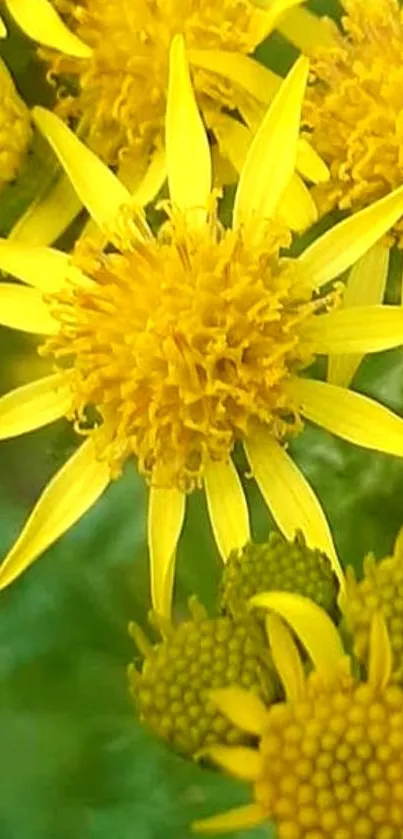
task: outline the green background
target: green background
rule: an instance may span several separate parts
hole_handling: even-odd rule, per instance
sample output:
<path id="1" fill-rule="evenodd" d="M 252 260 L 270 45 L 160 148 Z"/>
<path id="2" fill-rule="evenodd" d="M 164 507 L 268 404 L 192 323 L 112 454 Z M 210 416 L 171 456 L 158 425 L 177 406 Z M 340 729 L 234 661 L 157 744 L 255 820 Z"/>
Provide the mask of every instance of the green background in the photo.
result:
<path id="1" fill-rule="evenodd" d="M 0 839 L 190 839 L 189 821 L 249 800 L 247 788 L 212 771 L 207 771 L 173 754 L 142 729 L 136 721 L 127 690 L 126 668 L 135 651 L 126 629 L 130 619 L 145 623 L 149 595 L 145 535 L 145 491 L 133 468 L 128 468 L 123 478 L 110 488 L 98 504 L 9 590 L 0 594 Z M 366 552 L 373 549 L 379 558 L 389 552 L 403 519 L 403 461 L 353 448 L 310 426 L 291 448 L 295 458 L 313 484 L 328 515 L 342 560 L 359 568 Z M 45 483 L 74 450 L 75 440 L 66 422 L 0 445 L 0 552 L 8 550 Z M 184 536 L 180 544 L 176 593 L 177 614 L 185 614 L 187 597 L 195 592 L 212 612 L 221 567 L 209 528 L 203 495 L 195 493 L 190 500 Z M 372 357 L 364 362 L 354 382 L 356 390 L 377 397 L 399 413 L 403 413 L 403 352 L 399 350 Z M 3 193 L 0 203 L 0 233 L 6 233 L 46 175 L 49 162 L 38 147 L 18 182 Z M 13 31 L 3 50 L 29 103 L 48 101 L 41 70 L 23 39 Z M 7 329 L 0 330 L 1 391 L 30 379 L 33 361 L 31 343 Z M 259 57 L 284 72 L 296 53 L 277 35 L 259 51 Z M 247 485 L 256 537 L 262 539 L 273 526 L 253 485 Z M 398 300 L 398 270 L 401 259 L 396 256 L 389 286 L 389 301 Z M 320 11 L 337 11 L 337 3 L 320 2 L 309 4 Z M 267 828 L 239 833 L 237 837 L 267 835 Z"/>

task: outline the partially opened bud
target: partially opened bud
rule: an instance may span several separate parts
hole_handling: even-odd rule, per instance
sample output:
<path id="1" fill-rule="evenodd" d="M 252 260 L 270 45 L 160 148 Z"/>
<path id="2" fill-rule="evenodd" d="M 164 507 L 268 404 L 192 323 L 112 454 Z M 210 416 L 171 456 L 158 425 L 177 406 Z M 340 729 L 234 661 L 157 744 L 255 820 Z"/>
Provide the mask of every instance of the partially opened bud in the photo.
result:
<path id="1" fill-rule="evenodd" d="M 259 626 L 249 617 L 242 621 L 234 621 L 227 617 L 209 619 L 200 604 L 192 605 L 193 618 L 173 627 L 161 627 L 163 637 L 161 642 L 151 646 L 137 626 L 131 626 L 131 633 L 146 658 L 139 673 L 133 665 L 129 672 L 130 685 L 137 704 L 141 720 L 155 733 L 183 753 L 192 755 L 205 746 L 220 742 L 232 744 L 245 742 L 248 738 L 222 715 L 210 697 L 211 690 L 237 685 L 250 690 L 269 704 L 278 697 L 278 682 L 264 635 Z"/>
<path id="2" fill-rule="evenodd" d="M 232 553 L 224 570 L 222 583 L 221 604 L 223 611 L 234 616 L 245 612 L 249 598 L 264 591 L 286 591 L 305 596 L 321 607 L 333 617 L 337 615 L 337 597 L 338 585 L 327 556 L 319 550 L 314 550 L 308 547 L 301 532 L 297 533 L 293 541 L 288 540 L 278 533 L 272 532 L 267 542 L 260 544 L 249 543 L 239 552 Z"/>

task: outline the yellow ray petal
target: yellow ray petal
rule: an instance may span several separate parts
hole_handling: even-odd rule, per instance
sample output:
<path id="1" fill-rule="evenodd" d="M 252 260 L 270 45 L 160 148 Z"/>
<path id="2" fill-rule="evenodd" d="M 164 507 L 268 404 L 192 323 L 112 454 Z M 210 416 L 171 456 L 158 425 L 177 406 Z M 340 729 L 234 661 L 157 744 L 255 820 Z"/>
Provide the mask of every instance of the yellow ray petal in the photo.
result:
<path id="1" fill-rule="evenodd" d="M 298 594 L 278 591 L 262 593 L 251 598 L 250 605 L 259 608 L 266 608 L 273 611 L 289 624 L 306 649 L 315 667 L 319 671 L 330 675 L 334 673 L 345 654 L 339 633 L 327 613 L 315 603 L 309 599 Z"/>
<path id="2" fill-rule="evenodd" d="M 89 438 L 74 454 L 48 484 L 28 519 L 19 537 L 0 567 L 0 589 L 5 588 L 21 574 L 49 547 L 75 523 L 79 520 L 101 495 L 109 483 L 110 478 L 108 466 L 97 459 L 96 452 L 93 441 Z"/>
<path id="3" fill-rule="evenodd" d="M 188 49 L 188 57 L 191 64 L 224 77 L 244 89 L 256 99 L 268 106 L 281 86 L 282 78 L 252 58 L 235 52 L 220 50 L 206 50 Z"/>
<path id="4" fill-rule="evenodd" d="M 334 545 L 330 529 L 323 510 L 314 492 L 297 466 L 278 442 L 268 434 L 263 432 L 247 442 L 244 447 L 255 479 L 265 501 L 279 528 L 289 540 L 293 538 L 297 530 L 302 530 L 310 548 L 318 548 L 326 553 L 341 584 L 344 584 L 344 576 Z"/>
<path id="5" fill-rule="evenodd" d="M 159 615 L 170 618 L 174 578 L 174 571 L 177 545 L 184 522 L 186 496 L 177 489 L 163 489 L 151 487 L 149 496 L 148 519 L 148 539 L 150 556 L 151 597 L 153 608 Z"/>
<path id="6" fill-rule="evenodd" d="M 167 177 L 166 158 L 165 149 L 159 148 L 154 152 L 144 173 L 136 185 L 134 189 L 131 189 L 132 197 L 134 204 L 138 206 L 144 207 L 155 199 L 163 185 Z M 126 182 L 123 175 L 122 179 L 125 184 Z"/>
<path id="7" fill-rule="evenodd" d="M 303 666 L 298 649 L 291 634 L 281 619 L 275 614 L 269 614 L 266 620 L 266 626 L 271 652 L 275 667 L 279 675 L 283 685 L 286 697 L 290 702 L 297 702 L 303 699 L 305 691 L 305 675 Z"/>
<path id="8" fill-rule="evenodd" d="M 41 107 L 35 107 L 32 112 L 34 121 L 47 139 L 70 179 L 79 198 L 87 208 L 94 221 L 103 229 L 109 230 L 114 228 L 120 207 L 125 204 L 130 204 L 131 199 L 130 194 L 111 171 L 90 149 L 85 146 L 63 122 L 53 113 Z"/>
<path id="9" fill-rule="evenodd" d="M 395 191 L 336 225 L 324 234 L 305 250 L 298 260 L 311 287 L 316 288 L 341 274 L 363 256 L 393 225 L 403 213 L 403 186 Z"/>
<path id="10" fill-rule="evenodd" d="M 403 458 L 403 419 L 368 397 L 328 383 L 306 379 L 294 379 L 288 386 L 292 394 L 299 400 L 301 413 L 314 423 L 352 443 L 363 447 L 398 456 Z"/>
<path id="11" fill-rule="evenodd" d="M 318 215 L 317 208 L 309 191 L 301 179 L 298 174 L 294 173 L 290 181 L 284 190 L 281 196 L 277 207 L 276 216 L 286 224 L 292 230 L 299 232 L 306 230 L 317 221 Z"/>
<path id="12" fill-rule="evenodd" d="M 267 821 L 267 815 L 258 804 L 254 804 L 247 805 L 201 820 L 194 821 L 191 826 L 192 832 L 210 834 L 247 829 Z"/>
<path id="13" fill-rule="evenodd" d="M 395 347 L 403 344 L 403 308 L 395 306 L 360 306 L 349 308 L 342 308 L 313 318 L 302 329 L 302 338 L 308 342 L 314 353 L 358 353 L 368 353 L 377 352 Z"/>
<path id="14" fill-rule="evenodd" d="M 313 53 L 319 48 L 330 49 L 338 44 L 340 38 L 337 26 L 330 18 L 317 16 L 311 12 L 305 7 L 292 10 L 282 18 L 277 27 L 283 36 L 292 42 L 302 52 L 309 55 Z"/>
<path id="15" fill-rule="evenodd" d="M 7 327 L 35 334 L 52 335 L 57 333 L 59 326 L 58 322 L 51 316 L 48 306 L 44 303 L 42 295 L 36 289 L 10 283 L 0 283 L 0 324 Z"/>
<path id="16" fill-rule="evenodd" d="M 5 0 L 6 6 L 20 28 L 24 31 L 27 36 L 41 44 L 58 50 L 68 55 L 83 59 L 90 58 L 92 54 L 92 49 L 69 30 L 64 24 L 48 0 L 10 0 Z"/>
<path id="17" fill-rule="evenodd" d="M 368 674 L 368 682 L 375 688 L 382 691 L 390 682 L 392 671 L 392 652 L 390 640 L 386 623 L 384 617 L 380 612 L 376 612 L 372 618 L 371 625 L 369 647 Z"/>
<path id="18" fill-rule="evenodd" d="M 236 777 L 246 781 L 253 782 L 259 780 L 262 775 L 264 766 L 262 757 L 257 750 L 243 746 L 235 746 L 213 745 L 201 750 L 200 755 L 208 757 L 222 768 Z"/>
<path id="19" fill-rule="evenodd" d="M 56 241 L 67 228 L 82 209 L 82 203 L 78 197 L 68 177 L 63 173 L 39 194 L 19 220 L 12 230 L 9 239 L 22 244 L 33 245 L 49 245 Z"/>
<path id="20" fill-rule="evenodd" d="M 16 243 L 12 240 L 0 239 L 0 270 L 12 275 L 36 289 L 44 293 L 51 293 L 60 291 L 66 283 L 67 277 L 79 279 L 84 277 L 79 270 L 72 266 L 68 254 L 49 248 Z M 21 288 L 16 285 L 12 288 Z"/>
<path id="21" fill-rule="evenodd" d="M 44 426 L 58 419 L 67 413 L 71 404 L 71 393 L 65 377 L 59 374 L 54 374 L 13 390 L 0 398 L 0 439 L 4 440 Z"/>
<path id="22" fill-rule="evenodd" d="M 267 709 L 262 701 L 254 694 L 242 688 L 236 686 L 227 688 L 213 690 L 210 695 L 213 702 L 224 715 L 237 727 L 253 735 L 260 736 L 267 727 L 268 715 Z"/>
<path id="23" fill-rule="evenodd" d="M 234 227 L 273 217 L 280 198 L 295 170 L 299 132 L 301 106 L 308 73 L 308 61 L 301 56 L 295 64 L 275 96 L 254 137 L 241 173 L 234 206 Z"/>
<path id="24" fill-rule="evenodd" d="M 3 38 L 7 36 L 7 30 L 4 23 L 3 19 L 0 16 L 0 38 Z"/>
<path id="25" fill-rule="evenodd" d="M 361 258 L 351 270 L 346 285 L 343 298 L 343 305 L 347 308 L 353 306 L 361 306 L 367 304 L 375 305 L 383 301 L 387 281 L 389 261 L 389 248 L 381 243 L 377 243 L 365 254 Z M 347 387 L 350 383 L 362 359 L 362 354 L 348 355 L 333 355 L 329 358 L 328 369 L 328 381 L 334 384 Z"/>
<path id="26" fill-rule="evenodd" d="M 244 165 L 249 147 L 253 137 L 251 130 L 244 125 L 233 118 L 224 114 L 221 114 L 212 120 L 210 124 L 222 153 L 230 162 L 236 171 L 239 173 Z"/>
<path id="27" fill-rule="evenodd" d="M 205 469 L 204 485 L 209 515 L 216 543 L 222 557 L 225 563 L 231 551 L 242 549 L 250 539 L 249 517 L 247 505 L 241 482 L 235 467 L 230 459 L 229 463 L 215 462 L 210 462 Z"/>
<path id="28" fill-rule="evenodd" d="M 313 183 L 319 183 L 326 182 L 329 178 L 330 174 L 327 166 L 308 141 L 301 136 L 298 143 L 297 156 L 297 160 L 296 167 L 298 171 L 305 179 L 309 180 Z"/>
<path id="29" fill-rule="evenodd" d="M 277 29 L 281 21 L 289 13 L 304 0 L 253 0 L 253 4 L 257 7 L 249 27 L 249 31 L 254 34 L 255 43 L 259 43 L 267 37 L 276 26 Z"/>
<path id="30" fill-rule="evenodd" d="M 183 212 L 192 212 L 192 223 L 201 224 L 205 221 L 212 183 L 211 159 L 207 135 L 197 106 L 190 75 L 183 36 L 177 34 L 173 39 L 170 52 L 170 64 L 166 118 L 166 146 L 168 179 L 170 195 L 174 204 Z"/>

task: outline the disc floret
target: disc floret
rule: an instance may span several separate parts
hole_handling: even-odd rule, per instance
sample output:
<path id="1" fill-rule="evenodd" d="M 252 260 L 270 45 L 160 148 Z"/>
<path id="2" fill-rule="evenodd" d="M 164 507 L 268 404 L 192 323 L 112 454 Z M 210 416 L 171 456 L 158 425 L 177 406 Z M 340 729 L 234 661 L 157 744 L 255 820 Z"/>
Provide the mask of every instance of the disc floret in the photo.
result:
<path id="1" fill-rule="evenodd" d="M 237 440 L 244 440 L 262 424 L 278 439 L 300 432 L 302 425 L 295 399 L 287 393 L 286 382 L 313 359 L 311 352 L 298 333 L 307 320 L 334 303 L 333 295 L 312 300 L 294 261 L 280 257 L 280 249 L 289 243 L 289 235 L 281 226 L 271 223 L 262 245 L 252 244 L 247 231 L 222 230 L 213 212 L 207 225 L 200 229 L 191 228 L 184 215 L 174 213 L 155 238 L 135 239 L 128 223 L 119 244 L 120 252 L 90 254 L 76 251 L 75 263 L 85 270 L 88 282 L 71 286 L 49 299 L 51 312 L 61 325 L 58 334 L 47 342 L 45 351 L 52 354 L 58 366 L 67 371 L 72 388 L 77 430 L 89 434 L 89 411 L 95 412 L 101 457 L 108 460 L 113 475 L 118 473 L 127 457 L 136 456 L 139 469 L 152 485 L 189 491 L 202 484 L 206 462 L 227 461 Z"/>

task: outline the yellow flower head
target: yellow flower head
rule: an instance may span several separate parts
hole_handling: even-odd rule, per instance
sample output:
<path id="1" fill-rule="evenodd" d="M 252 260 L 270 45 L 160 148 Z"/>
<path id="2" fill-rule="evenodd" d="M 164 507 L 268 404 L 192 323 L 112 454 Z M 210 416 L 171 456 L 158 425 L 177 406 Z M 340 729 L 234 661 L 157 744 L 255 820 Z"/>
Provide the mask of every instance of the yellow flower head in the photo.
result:
<path id="1" fill-rule="evenodd" d="M 169 0 L 140 0 L 117 3 L 113 0 L 51 0 L 40 0 L 41 9 L 28 8 L 28 2 L 7 0 L 10 10 L 26 32 L 43 44 L 48 47 L 40 52 L 49 67 L 49 78 L 59 81 L 63 94 L 57 110 L 60 115 L 73 118 L 79 122 L 81 136 L 85 136 L 90 146 L 109 164 L 120 166 L 122 173 L 129 173 L 130 184 L 142 172 L 138 164 L 146 164 L 149 156 L 159 152 L 163 143 L 170 44 L 175 34 L 180 33 L 185 37 L 187 47 L 194 52 L 195 63 L 202 65 L 195 69 L 194 81 L 199 103 L 208 125 L 212 116 L 223 108 L 233 109 L 251 104 L 250 85 L 264 85 L 266 76 L 270 82 L 270 73 L 246 58 L 273 28 L 278 18 L 303 0 L 271 0 L 265 10 L 259 10 L 248 0 Z M 205 51 L 211 58 L 217 58 L 217 69 L 203 68 L 203 55 Z M 65 28 L 55 11 L 59 11 L 66 23 Z"/>
<path id="2" fill-rule="evenodd" d="M 328 164 L 330 171 L 330 180 L 315 188 L 314 193 L 320 212 L 324 213 L 335 207 L 355 211 L 383 196 L 403 183 L 403 122 L 402 118 L 403 98 L 403 13 L 397 0 L 343 0 L 343 33 L 333 36 L 334 45 L 321 47 L 320 42 L 312 53 L 313 83 L 308 87 L 303 119 L 311 130 L 310 139 L 314 148 Z M 393 229 L 393 240 L 402 245 L 403 223 L 398 220 Z"/>
<path id="3" fill-rule="evenodd" d="M 357 582 L 354 572 L 350 567 L 346 574 L 346 586 L 340 604 L 345 618 L 346 628 L 352 635 L 355 655 L 360 662 L 365 661 L 368 654 L 371 622 L 375 613 L 379 611 L 383 616 L 388 629 L 393 657 L 392 670 L 392 680 L 403 685 L 403 559 L 401 534 L 398 538 L 393 556 L 387 557 L 378 563 L 371 554 L 364 562 L 364 570 L 363 579 Z"/>
<path id="4" fill-rule="evenodd" d="M 297 155 L 300 110 L 308 68 L 306 58 L 296 63 L 272 103 L 251 146 L 237 188 L 231 230 L 221 228 L 211 193 L 211 163 L 208 141 L 192 91 L 183 38 L 173 40 L 167 101 L 166 142 L 170 198 L 167 221 L 155 237 L 121 182 L 54 114 L 37 108 L 34 115 L 100 230 L 97 246 L 78 247 L 72 257 L 55 250 L 0 241 L 0 265 L 32 288 L 5 282 L 0 287 L 0 317 L 3 324 L 49 336 L 44 349 L 54 358 L 56 373 L 0 400 L 0 433 L 4 438 L 25 432 L 67 414 L 86 441 L 47 488 L 0 570 L 0 585 L 7 585 L 91 505 L 128 458 L 135 458 L 150 487 L 148 533 L 151 557 L 153 603 L 157 611 L 169 615 L 176 547 L 184 520 L 186 497 L 194 488 L 203 488 L 217 545 L 223 559 L 250 540 L 248 509 L 239 477 L 231 458 L 236 445 L 242 442 L 254 477 L 281 530 L 291 539 L 296 529 L 302 530 L 309 545 L 325 551 L 342 579 L 329 527 L 314 493 L 282 445 L 303 427 L 304 417 L 360 445 L 403 456 L 403 420 L 367 398 L 299 375 L 318 352 L 379 350 L 402 343 L 403 311 L 395 307 L 334 311 L 337 292 L 322 293 L 321 287 L 341 273 L 378 239 L 403 210 L 403 189 L 331 230 L 294 260 L 282 255 L 289 235 L 274 219 L 277 205 L 293 174 Z"/>
<path id="5" fill-rule="evenodd" d="M 0 188 L 17 176 L 23 161 L 32 136 L 29 110 L 19 96 L 11 76 L 4 62 L 0 58 Z"/>
<path id="6" fill-rule="evenodd" d="M 286 694 L 286 700 L 266 710 L 256 698 L 238 691 L 219 691 L 211 696 L 232 721 L 259 735 L 258 750 L 247 750 L 243 747 L 212 746 L 208 751 L 213 760 L 239 777 L 252 782 L 255 804 L 196 823 L 193 828 L 198 832 L 228 831 L 270 820 L 274 822 L 278 839 L 400 839 L 403 828 L 403 691 L 390 683 L 390 647 L 386 626 L 378 612 L 373 619 L 365 680 L 353 675 L 350 660 L 344 656 L 338 635 L 330 620 L 317 606 L 294 595 L 281 595 L 278 603 L 273 592 L 266 605 L 287 619 L 306 646 L 314 664 L 314 671 L 306 678 L 295 642 L 278 615 L 272 613 L 268 619 L 268 630 L 274 659 L 283 681 Z M 254 599 L 265 606 L 265 594 Z"/>

